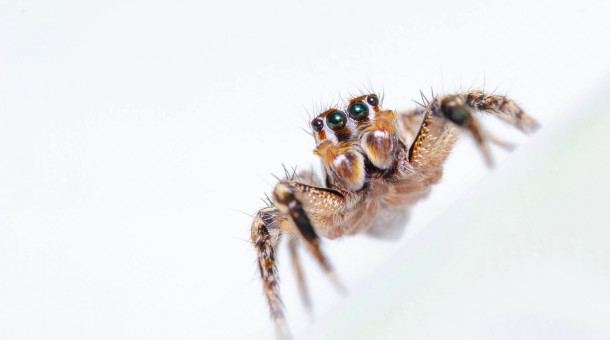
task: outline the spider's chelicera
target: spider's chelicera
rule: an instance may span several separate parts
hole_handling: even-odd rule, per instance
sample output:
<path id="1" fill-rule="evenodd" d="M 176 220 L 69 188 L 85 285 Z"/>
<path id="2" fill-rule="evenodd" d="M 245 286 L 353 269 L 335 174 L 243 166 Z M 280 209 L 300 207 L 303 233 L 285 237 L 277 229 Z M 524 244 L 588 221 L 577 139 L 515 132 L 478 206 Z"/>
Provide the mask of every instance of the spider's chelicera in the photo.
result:
<path id="1" fill-rule="evenodd" d="M 259 267 L 265 294 L 279 336 L 288 339 L 290 335 L 284 316 L 279 293 L 278 276 L 275 260 L 276 250 L 281 239 L 287 239 L 298 278 L 300 292 L 306 306 L 311 306 L 297 251 L 300 244 L 310 251 L 322 268 L 339 288 L 341 287 L 320 247 L 320 236 L 330 239 L 361 233 L 384 238 L 395 237 L 404 226 L 410 207 L 429 194 L 433 185 L 442 177 L 443 165 L 454 145 L 459 131 L 464 131 L 474 139 L 488 164 L 492 162 L 488 141 L 504 147 L 508 145 L 483 132 L 475 113 L 486 113 L 501 119 L 525 133 L 532 132 L 538 124 L 512 101 L 502 96 L 490 95 L 477 90 L 453 95 L 435 97 L 417 109 L 399 113 L 391 110 L 383 110 L 378 96 L 373 94 L 353 98 L 342 106 L 325 111 L 312 120 L 311 125 L 316 145 L 314 152 L 321 159 L 324 176 L 320 179 L 310 172 L 303 172 L 283 179 L 274 188 L 271 205 L 257 212 L 251 227 L 251 239 L 257 251 Z"/>

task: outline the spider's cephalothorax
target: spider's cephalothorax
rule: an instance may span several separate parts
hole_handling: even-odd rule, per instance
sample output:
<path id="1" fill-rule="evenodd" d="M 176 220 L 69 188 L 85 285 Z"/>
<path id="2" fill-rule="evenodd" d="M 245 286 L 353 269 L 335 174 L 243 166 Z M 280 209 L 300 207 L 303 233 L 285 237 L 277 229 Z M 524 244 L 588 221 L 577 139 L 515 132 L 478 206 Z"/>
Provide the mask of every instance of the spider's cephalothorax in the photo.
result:
<path id="1" fill-rule="evenodd" d="M 400 113 L 382 109 L 379 97 L 373 94 L 353 98 L 340 107 L 330 109 L 320 114 L 310 122 L 316 145 L 314 153 L 320 157 L 324 171 L 323 181 L 318 180 L 313 173 L 305 172 L 286 178 L 278 183 L 273 192 L 271 205 L 260 210 L 255 217 L 251 229 L 251 238 L 258 253 L 258 262 L 264 289 L 279 336 L 288 339 L 290 334 L 283 315 L 274 254 L 282 237 L 288 238 L 290 251 L 297 274 L 300 291 L 307 308 L 310 304 L 297 252 L 298 245 L 302 243 L 313 255 L 336 285 L 341 288 L 328 261 L 321 251 L 319 235 L 331 239 L 363 232 L 376 237 L 395 237 L 404 226 L 410 207 L 429 194 L 432 185 L 438 182 L 442 175 L 442 167 L 454 145 L 459 131 L 465 131 L 473 137 L 488 163 L 491 164 L 491 156 L 487 147 L 488 141 L 502 146 L 506 144 L 484 133 L 474 115 L 478 112 L 492 114 L 524 132 L 532 132 L 538 124 L 510 100 L 502 96 L 488 95 L 478 90 L 454 95 L 433 98 L 420 108 Z"/>

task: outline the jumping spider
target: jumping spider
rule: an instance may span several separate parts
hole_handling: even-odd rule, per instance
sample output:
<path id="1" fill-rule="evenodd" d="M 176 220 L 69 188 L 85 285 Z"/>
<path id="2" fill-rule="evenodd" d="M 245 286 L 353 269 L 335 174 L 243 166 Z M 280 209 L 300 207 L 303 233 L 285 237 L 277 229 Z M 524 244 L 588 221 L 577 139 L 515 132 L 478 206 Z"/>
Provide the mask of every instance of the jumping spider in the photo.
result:
<path id="1" fill-rule="evenodd" d="M 254 218 L 251 228 L 251 239 L 258 255 L 258 263 L 265 293 L 278 336 L 289 339 L 290 335 L 282 310 L 275 259 L 277 246 L 283 237 L 287 238 L 302 298 L 309 308 L 309 299 L 297 251 L 301 241 L 340 290 L 341 285 L 334 275 L 330 264 L 320 248 L 320 236 L 330 239 L 361 233 L 383 237 L 397 228 L 402 228 L 409 208 L 429 194 L 432 186 L 441 179 L 444 163 L 454 146 L 459 131 L 468 132 L 474 139 L 488 164 L 492 162 L 487 141 L 506 147 L 502 142 L 484 133 L 474 113 L 484 112 L 501 119 L 525 133 L 532 132 L 538 124 L 512 101 L 502 96 L 490 95 L 477 90 L 453 95 L 436 97 L 416 109 L 400 113 L 382 109 L 379 97 L 374 93 L 353 98 L 341 107 L 329 109 L 313 119 L 311 125 L 316 144 L 314 152 L 321 159 L 324 171 L 324 181 L 319 181 L 312 172 L 304 172 L 292 176 L 288 175 L 275 186 L 269 206 L 260 210 Z"/>

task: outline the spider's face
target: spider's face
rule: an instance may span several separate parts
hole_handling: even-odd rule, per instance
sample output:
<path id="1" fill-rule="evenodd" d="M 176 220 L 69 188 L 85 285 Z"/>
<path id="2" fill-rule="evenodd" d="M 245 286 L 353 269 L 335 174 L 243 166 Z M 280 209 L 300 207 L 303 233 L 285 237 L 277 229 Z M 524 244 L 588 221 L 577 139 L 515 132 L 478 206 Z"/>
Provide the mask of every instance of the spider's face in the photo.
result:
<path id="1" fill-rule="evenodd" d="M 315 153 L 321 157 L 327 178 L 330 183 L 345 190 L 355 191 L 362 188 L 366 179 L 365 166 L 365 158 L 359 145 L 362 131 L 369 127 L 375 116 L 380 111 L 378 95 L 370 94 L 351 99 L 343 108 L 332 108 L 320 114 L 312 120 L 311 125 L 316 143 Z"/>
<path id="2" fill-rule="evenodd" d="M 370 94 L 351 99 L 343 108 L 332 108 L 320 114 L 312 120 L 311 125 L 316 143 L 316 146 L 327 140 L 336 145 L 340 143 L 348 143 L 353 142 L 358 143 L 359 133 L 370 121 L 374 120 L 375 113 L 380 111 L 380 102 L 377 94 Z"/>

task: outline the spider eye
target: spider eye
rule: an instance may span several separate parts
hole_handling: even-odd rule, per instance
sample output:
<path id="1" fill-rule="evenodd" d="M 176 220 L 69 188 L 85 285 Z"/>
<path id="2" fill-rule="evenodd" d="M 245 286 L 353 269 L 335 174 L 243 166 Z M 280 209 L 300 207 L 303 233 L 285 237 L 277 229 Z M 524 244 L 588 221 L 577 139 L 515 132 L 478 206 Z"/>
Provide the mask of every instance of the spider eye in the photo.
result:
<path id="1" fill-rule="evenodd" d="M 349 116 L 358 121 L 366 118 L 368 113 L 368 106 L 361 102 L 353 102 L 353 103 L 349 105 L 348 110 Z"/>
<path id="2" fill-rule="evenodd" d="M 323 121 L 319 119 L 315 119 L 311 124 L 312 127 L 315 132 L 320 132 L 323 128 Z"/>
<path id="3" fill-rule="evenodd" d="M 369 95 L 367 98 L 367 102 L 372 106 L 377 106 L 379 102 L 378 97 L 375 95 Z"/>
<path id="4" fill-rule="evenodd" d="M 327 119 L 327 126 L 334 131 L 341 130 L 346 124 L 347 119 L 344 113 L 340 111 L 335 111 L 328 114 Z"/>

